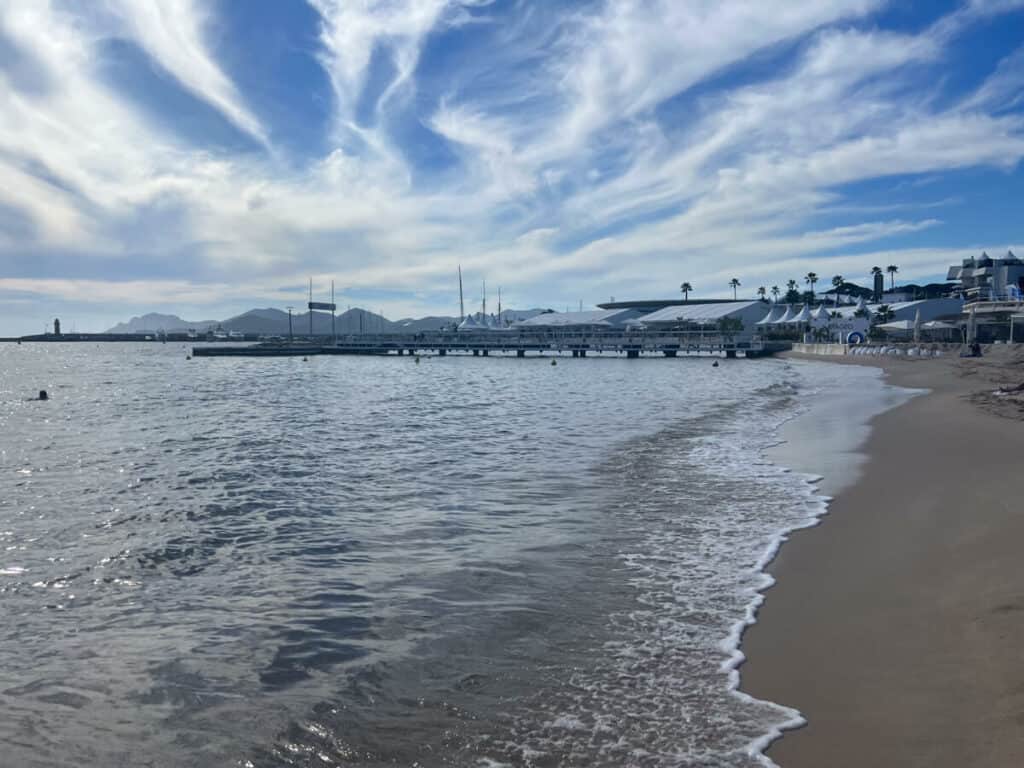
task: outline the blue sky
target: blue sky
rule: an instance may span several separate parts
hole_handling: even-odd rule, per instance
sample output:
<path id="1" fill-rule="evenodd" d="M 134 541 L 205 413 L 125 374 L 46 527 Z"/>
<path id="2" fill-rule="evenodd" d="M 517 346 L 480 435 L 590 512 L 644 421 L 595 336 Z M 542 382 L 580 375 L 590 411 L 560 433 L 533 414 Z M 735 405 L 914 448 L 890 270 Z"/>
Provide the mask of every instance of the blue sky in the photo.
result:
<path id="1" fill-rule="evenodd" d="M 1024 0 L 972 0 L 908 3 L 854 0 L 764 3 L 739 0 L 544 2 L 468 0 L 102 0 L 5 0 L 0 12 L 0 335 L 35 332 L 55 316 L 79 330 L 99 330 L 142 311 L 172 312 L 191 319 L 222 318 L 251 307 L 301 304 L 308 275 L 321 296 L 335 278 L 339 304 L 367 306 L 393 317 L 457 312 L 456 267 L 462 264 L 469 302 L 479 301 L 481 282 L 502 287 L 505 305 L 565 307 L 617 298 L 675 295 L 685 279 L 700 297 L 729 295 L 728 280 L 736 276 L 745 294 L 809 272 L 866 280 L 871 266 L 897 263 L 901 280 L 932 280 L 965 255 L 1020 249 L 1024 239 Z"/>

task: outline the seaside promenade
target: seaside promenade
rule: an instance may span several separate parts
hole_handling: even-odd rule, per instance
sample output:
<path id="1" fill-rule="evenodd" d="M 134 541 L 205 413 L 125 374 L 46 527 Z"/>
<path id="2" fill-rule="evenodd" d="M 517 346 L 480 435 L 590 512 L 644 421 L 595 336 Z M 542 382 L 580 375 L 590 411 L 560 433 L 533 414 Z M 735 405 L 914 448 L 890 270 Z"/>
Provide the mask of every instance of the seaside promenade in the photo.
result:
<path id="1" fill-rule="evenodd" d="M 981 359 L 831 358 L 839 364 L 882 366 L 891 384 L 931 390 L 874 419 L 861 478 L 835 497 L 820 525 L 793 534 L 768 570 L 777 580 L 743 644 L 742 690 L 801 710 L 808 726 L 786 733 L 767 752 L 783 768 L 863 766 L 1002 767 L 1024 765 L 1024 567 L 1021 556 L 1024 520 L 1020 467 L 1024 454 L 1024 392 L 1010 390 L 1024 383 L 1024 346 L 993 346 Z"/>

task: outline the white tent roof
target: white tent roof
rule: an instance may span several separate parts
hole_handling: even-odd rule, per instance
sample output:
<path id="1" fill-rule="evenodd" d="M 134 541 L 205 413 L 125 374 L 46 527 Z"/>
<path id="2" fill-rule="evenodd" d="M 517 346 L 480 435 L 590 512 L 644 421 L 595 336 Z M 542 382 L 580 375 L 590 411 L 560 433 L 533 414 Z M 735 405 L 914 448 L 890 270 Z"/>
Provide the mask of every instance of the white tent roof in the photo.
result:
<path id="1" fill-rule="evenodd" d="M 637 310 L 631 308 L 621 309 L 598 310 L 579 312 L 567 312 L 561 313 L 553 312 L 541 314 L 515 324 L 517 328 L 554 328 L 600 326 L 613 326 L 620 325 L 638 314 Z"/>
<path id="2" fill-rule="evenodd" d="M 828 320 L 830 315 L 828 311 L 822 303 L 812 314 L 810 318 L 817 320 Z"/>
<path id="3" fill-rule="evenodd" d="M 755 325 L 770 325 L 775 323 L 786 314 L 788 308 L 784 305 L 773 305 L 766 316 Z"/>
<path id="4" fill-rule="evenodd" d="M 777 324 L 784 324 L 790 322 L 796 313 L 794 307 L 787 305 L 785 313 L 777 320 L 774 322 Z"/>
<path id="5" fill-rule="evenodd" d="M 790 322 L 805 322 L 809 321 L 811 317 L 811 313 L 808 305 L 804 305 L 800 312 L 791 318 Z"/>
<path id="6" fill-rule="evenodd" d="M 760 300 L 744 302 L 730 302 L 669 306 L 639 318 L 644 325 L 651 324 L 664 323 L 668 324 L 689 323 L 704 325 L 717 323 L 720 319 L 741 313 L 753 307 L 764 305 Z"/>
<path id="7" fill-rule="evenodd" d="M 477 330 L 481 329 L 481 325 L 476 321 L 473 315 L 467 315 L 457 328 L 458 331 Z"/>
<path id="8" fill-rule="evenodd" d="M 956 325 L 936 320 L 922 323 L 921 328 L 929 330 L 952 329 L 958 329 Z"/>

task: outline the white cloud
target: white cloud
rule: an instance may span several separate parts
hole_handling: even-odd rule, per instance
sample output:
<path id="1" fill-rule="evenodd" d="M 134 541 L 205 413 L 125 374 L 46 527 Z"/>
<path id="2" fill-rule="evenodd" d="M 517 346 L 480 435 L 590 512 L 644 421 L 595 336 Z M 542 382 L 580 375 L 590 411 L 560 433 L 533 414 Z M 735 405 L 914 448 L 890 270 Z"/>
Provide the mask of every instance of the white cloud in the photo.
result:
<path id="1" fill-rule="evenodd" d="M 289 300 L 275 287 L 300 282 L 306 273 L 332 274 L 352 289 L 385 288 L 408 296 L 383 305 L 402 315 L 430 311 L 428 295 L 453 289 L 455 263 L 530 303 L 557 303 L 560 296 L 670 292 L 685 278 L 703 295 L 724 293 L 728 277 L 779 282 L 789 273 L 855 271 L 877 257 L 853 254 L 887 238 L 943 231 L 935 212 L 909 206 L 861 205 L 845 196 L 842 186 L 865 180 L 983 166 L 1012 171 L 1024 155 L 1024 120 L 1004 107 L 1019 95 L 1018 51 L 963 101 L 936 99 L 942 79 L 935 77 L 957 29 L 995 6 L 971 6 L 917 34 L 898 34 L 859 23 L 878 3 L 856 0 L 774 6 L 747 2 L 616 2 L 559 17 L 545 5 L 530 11 L 535 18 L 493 29 L 501 50 L 472 73 L 504 88 L 474 88 L 471 75 L 453 71 L 451 88 L 421 114 L 423 124 L 445 140 L 459 162 L 431 184 L 414 184 L 417 169 L 387 131 L 387 120 L 361 127 L 356 119 L 375 49 L 389 57 L 396 70 L 372 100 L 378 117 L 408 116 L 424 42 L 447 25 L 465 25 L 469 3 L 423 0 L 345 2 L 310 0 L 322 16 L 320 57 L 335 89 L 337 142 L 323 157 L 289 165 L 275 153 L 212 156 L 156 124 L 97 73 L 97 45 L 112 34 L 129 34 L 184 85 L 243 130 L 265 141 L 263 129 L 217 64 L 204 37 L 208 22 L 198 4 L 107 2 L 112 13 L 87 20 L 42 1 L 16 0 L 0 7 L 2 33 L 33 56 L 49 87 L 30 91 L 0 73 L 0 203 L 26 215 L 39 235 L 27 242 L 0 238 L 0 248 L 64 250 L 70 259 L 87 256 L 98 266 L 95 278 L 69 281 L 46 275 L 0 279 L 0 289 L 43 293 L 73 301 L 128 301 L 136 295 L 158 295 L 163 305 L 210 306 L 258 295 L 269 303 Z M 102 277 L 103 260 L 138 254 L 140 260 L 172 260 L 184 253 L 195 257 L 206 276 L 109 283 Z M 659 113 L 666 100 L 781 42 L 799 40 L 791 56 L 768 72 L 751 71 Z M 941 271 L 958 248 L 891 252 L 907 277 Z M 144 218 L 173 210 L 176 223 L 149 233 Z M 140 216 L 144 234 L 125 235 L 125 219 Z"/>
<path id="2" fill-rule="evenodd" d="M 863 15 L 880 5 L 878 0 L 833 0 L 810 3 L 691 2 L 623 0 L 607 4 L 602 14 L 584 21 L 562 77 L 573 106 L 562 128 L 575 141 L 613 122 L 640 114 L 715 73 L 767 47 L 805 33 L 827 23 Z"/>
<path id="3" fill-rule="evenodd" d="M 40 242 L 50 246 L 70 245 L 90 239 L 89 223 L 60 191 L 5 161 L 0 160 L 0 202 L 26 214 L 31 228 L 38 232 Z M 0 231 L 0 243 L 16 248 L 20 243 Z"/>
<path id="4" fill-rule="evenodd" d="M 85 218 L 94 221 L 98 211 L 113 211 L 133 205 L 151 195 L 162 181 L 154 171 L 167 149 L 127 106 L 90 76 L 93 43 L 69 17 L 53 10 L 47 2 L 5 5 L 3 20 L 4 33 L 17 45 L 32 52 L 36 66 L 43 70 L 48 87 L 40 92 L 25 92 L 8 79 L 0 78 L 0 150 L 9 158 L 19 158 L 21 168 L 42 168 L 62 181 L 60 185 L 22 178 L 18 184 L 0 188 L 1 195 L 23 210 L 35 221 L 43 242 L 70 242 L 82 248 L 105 246 L 88 235 L 97 228 L 82 222 Z"/>
<path id="5" fill-rule="evenodd" d="M 265 144 L 267 137 L 257 118 L 247 109 L 233 84 L 214 60 L 204 38 L 204 29 L 207 23 L 206 4 L 188 0 L 106 0 L 123 23 L 123 33 L 138 44 L 185 87 L 217 109 L 238 128 Z"/>
<path id="6" fill-rule="evenodd" d="M 378 103 L 383 102 L 406 83 L 413 72 L 425 37 L 437 24 L 446 10 L 462 5 L 451 0 L 355 0 L 308 0 L 323 18 L 321 38 L 324 48 L 322 58 L 335 90 L 341 119 L 345 122 L 354 121 L 354 113 L 367 78 L 373 54 L 378 48 L 387 53 L 396 73 L 378 98 Z"/>
<path id="7" fill-rule="evenodd" d="M 1020 47 L 1000 62 L 996 70 L 971 94 L 962 103 L 961 108 L 971 110 L 988 110 L 996 112 L 1004 112 L 1015 108 L 1024 103 L 1024 47 Z"/>

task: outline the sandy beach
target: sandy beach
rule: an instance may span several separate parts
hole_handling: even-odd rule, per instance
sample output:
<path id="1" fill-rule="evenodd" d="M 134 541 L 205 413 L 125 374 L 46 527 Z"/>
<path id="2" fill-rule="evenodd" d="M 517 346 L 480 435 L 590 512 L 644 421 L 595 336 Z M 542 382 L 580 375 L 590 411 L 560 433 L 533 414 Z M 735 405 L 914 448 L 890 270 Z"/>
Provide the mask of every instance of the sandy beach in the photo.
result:
<path id="1" fill-rule="evenodd" d="M 837 358 L 839 364 L 881 365 L 892 385 L 932 390 L 876 418 L 864 450 L 867 455 L 859 482 L 840 491 L 820 525 L 793 534 L 769 569 L 777 581 L 743 643 L 742 690 L 800 710 L 809 723 L 774 742 L 767 754 L 783 768 L 838 768 L 842 766 L 1024 766 L 1024 482 L 1020 471 L 1024 448 L 1024 393 L 995 394 L 1001 387 L 1024 384 L 1024 350 L 996 346 L 982 359 L 916 359 Z"/>

